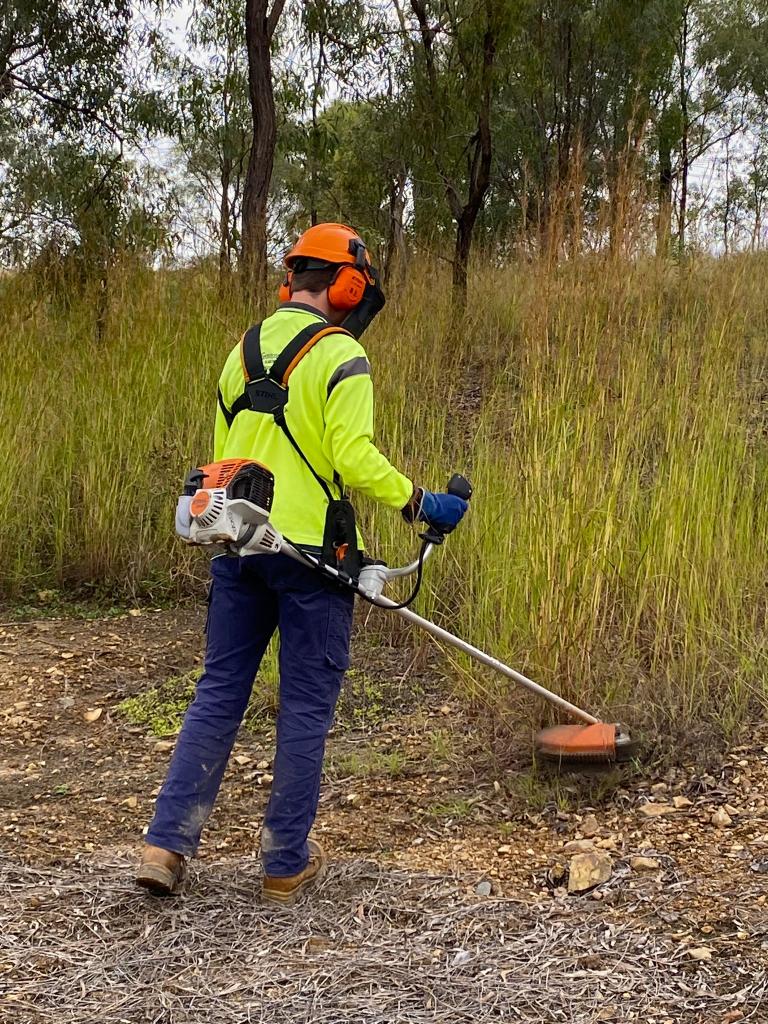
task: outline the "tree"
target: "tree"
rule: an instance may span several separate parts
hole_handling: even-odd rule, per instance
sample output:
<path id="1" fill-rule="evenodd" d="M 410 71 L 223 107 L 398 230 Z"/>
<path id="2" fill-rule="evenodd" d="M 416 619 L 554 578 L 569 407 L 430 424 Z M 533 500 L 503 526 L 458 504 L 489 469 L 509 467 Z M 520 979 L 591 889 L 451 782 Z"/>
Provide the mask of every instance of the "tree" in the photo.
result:
<path id="1" fill-rule="evenodd" d="M 275 154 L 276 138 L 276 116 L 272 72 L 271 46 L 286 0 L 272 0 L 271 7 L 268 0 L 246 0 L 245 33 L 248 62 L 248 80 L 252 122 L 252 136 L 244 189 L 242 217 L 242 277 L 246 292 L 254 298 L 257 310 L 263 311 L 266 305 L 267 277 L 267 217 L 269 193 Z"/>
<path id="2" fill-rule="evenodd" d="M 190 55 L 170 63 L 167 74 L 171 87 L 176 89 L 178 115 L 176 136 L 185 159 L 186 169 L 196 184 L 196 206 L 197 216 L 209 229 L 209 234 L 217 245 L 220 283 L 223 287 L 230 274 L 234 262 L 239 259 L 240 243 L 239 225 L 246 168 L 251 145 L 251 122 L 245 54 L 243 7 L 240 0 L 206 0 L 195 8 L 187 34 Z"/>
<path id="3" fill-rule="evenodd" d="M 83 253 L 94 253 L 102 247 L 83 243 L 84 233 L 92 236 L 93 216 L 112 207 L 116 191 L 135 173 L 123 154 L 128 146 L 138 144 L 146 131 L 164 125 L 164 110 L 157 92 L 148 84 L 149 66 L 134 59 L 138 49 L 152 43 L 151 32 L 137 33 L 131 25 L 132 7 L 129 0 L 74 0 L 66 4 L 51 4 L 41 0 L 10 0 L 0 7 L 0 173 L 4 185 L 0 202 L 0 241 L 6 258 L 31 259 L 50 243 L 67 239 Z M 120 233 L 105 229 L 101 240 L 116 239 Z M 98 258 L 93 270 L 101 276 L 105 262 Z"/>
<path id="4" fill-rule="evenodd" d="M 406 255 L 406 204 L 409 170 L 406 162 L 407 134 L 403 129 L 405 116 L 396 103 L 384 96 L 358 102 L 337 100 L 320 113 L 306 132 L 300 123 L 283 132 L 275 184 L 280 197 L 285 197 L 283 218 L 288 231 L 293 234 L 310 223 L 320 220 L 341 221 L 355 226 L 362 234 L 386 280 L 397 280 L 404 267 Z M 306 173 L 313 160 L 317 162 L 314 174 Z"/>
<path id="5" fill-rule="evenodd" d="M 410 73 L 414 112 L 420 124 L 426 127 L 430 157 L 441 183 L 456 229 L 453 264 L 453 301 L 455 314 L 462 315 L 466 305 L 468 268 L 475 226 L 490 186 L 493 151 L 492 104 L 509 7 L 500 0 L 489 0 L 476 4 L 428 4 L 426 0 L 411 0 L 410 7 L 416 23 L 415 30 L 409 27 L 403 7 L 396 4 L 404 36 L 410 40 Z"/>

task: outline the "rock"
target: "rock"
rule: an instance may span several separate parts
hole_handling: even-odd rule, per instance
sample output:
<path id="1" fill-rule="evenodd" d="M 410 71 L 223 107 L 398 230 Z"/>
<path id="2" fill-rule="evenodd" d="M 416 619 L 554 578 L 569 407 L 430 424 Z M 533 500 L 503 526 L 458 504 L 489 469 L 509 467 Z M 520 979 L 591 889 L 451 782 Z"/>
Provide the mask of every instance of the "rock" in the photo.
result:
<path id="1" fill-rule="evenodd" d="M 475 893 L 480 896 L 485 897 L 490 896 L 492 892 L 492 886 L 490 882 L 484 879 L 475 886 Z"/>
<path id="2" fill-rule="evenodd" d="M 617 840 L 611 836 L 597 840 L 595 845 L 600 849 L 612 850 L 616 850 L 618 846 Z"/>
<path id="3" fill-rule="evenodd" d="M 174 747 L 174 741 L 168 740 L 161 740 L 155 744 L 154 751 L 161 752 L 166 752 L 171 751 Z"/>
<path id="4" fill-rule="evenodd" d="M 650 787 L 651 793 L 655 794 L 655 795 L 666 792 L 668 789 L 667 783 L 663 782 L 659 782 L 654 784 Z"/>
<path id="5" fill-rule="evenodd" d="M 754 861 L 750 866 L 751 871 L 755 873 L 762 874 L 768 874 L 768 859 Z"/>
<path id="6" fill-rule="evenodd" d="M 717 828 L 726 828 L 732 824 L 732 818 L 724 808 L 718 808 L 712 815 L 710 821 Z"/>
<path id="7" fill-rule="evenodd" d="M 691 959 L 698 961 L 710 960 L 713 954 L 712 950 L 706 947 L 696 947 L 688 951 Z"/>
<path id="8" fill-rule="evenodd" d="M 693 806 L 693 801 L 684 796 L 677 795 L 673 797 L 673 804 L 676 809 L 684 809 Z"/>
<path id="9" fill-rule="evenodd" d="M 248 755 L 244 754 L 236 754 L 233 759 L 238 765 L 243 766 L 251 764 L 251 759 Z"/>
<path id="10" fill-rule="evenodd" d="M 595 815 L 593 814 L 588 814 L 583 821 L 580 830 L 587 839 L 593 838 L 600 832 L 600 826 Z"/>
<path id="11" fill-rule="evenodd" d="M 601 851 L 576 854 L 572 859 L 569 866 L 568 892 L 579 893 L 585 892 L 605 882 L 611 877 L 612 869 L 612 862 L 609 855 Z"/>
<path id="12" fill-rule="evenodd" d="M 676 809 L 668 803 L 647 803 L 640 806 L 638 809 L 640 813 L 647 817 L 657 817 L 673 813 Z"/>
<path id="13" fill-rule="evenodd" d="M 507 855 L 512 852 L 512 847 L 507 844 L 503 844 L 498 847 L 496 851 L 498 855 Z"/>
<path id="14" fill-rule="evenodd" d="M 631 858 L 630 863 L 632 870 L 637 871 L 642 871 L 653 872 L 658 871 L 661 867 L 660 862 L 654 858 L 641 856 L 636 856 Z"/>
<path id="15" fill-rule="evenodd" d="M 594 849 L 594 843 L 588 839 L 581 839 L 577 840 L 572 840 L 566 843 L 562 851 L 567 855 L 586 853 L 592 852 Z"/>

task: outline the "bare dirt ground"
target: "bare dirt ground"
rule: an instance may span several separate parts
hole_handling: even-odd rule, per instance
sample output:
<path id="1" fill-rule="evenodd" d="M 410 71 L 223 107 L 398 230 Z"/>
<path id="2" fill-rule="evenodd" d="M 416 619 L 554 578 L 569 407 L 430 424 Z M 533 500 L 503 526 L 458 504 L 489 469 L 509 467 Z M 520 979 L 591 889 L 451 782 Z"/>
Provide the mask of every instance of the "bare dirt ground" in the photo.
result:
<path id="1" fill-rule="evenodd" d="M 131 872 L 173 744 L 129 723 L 117 709 L 122 700 L 198 664 L 202 648 L 200 613 L 180 611 L 131 614 L 100 620 L 55 620 L 0 625 L 0 1022 L 120 1022 L 361 1021 L 704 1022 L 768 1021 L 768 730 L 761 730 L 706 771 L 685 765 L 657 776 L 648 772 L 584 784 L 566 779 L 552 786 L 529 769 L 523 747 L 508 753 L 480 717 L 468 718 L 439 684 L 424 651 L 358 648 L 367 690 L 382 684 L 382 708 L 374 725 L 348 717 L 332 734 L 317 831 L 335 864 L 316 896 L 291 913 L 263 908 L 258 901 L 258 832 L 270 785 L 271 727 L 242 732 L 186 896 L 161 902 L 133 890 Z M 610 878 L 585 894 L 568 893 L 566 871 L 575 855 L 587 852 L 610 862 Z"/>

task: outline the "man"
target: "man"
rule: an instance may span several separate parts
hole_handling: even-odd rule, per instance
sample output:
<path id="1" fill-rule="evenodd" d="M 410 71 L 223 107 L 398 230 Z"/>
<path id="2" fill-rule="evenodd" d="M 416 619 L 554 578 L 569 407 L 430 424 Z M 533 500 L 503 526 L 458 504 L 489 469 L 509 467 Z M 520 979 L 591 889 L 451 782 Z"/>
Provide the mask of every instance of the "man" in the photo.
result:
<path id="1" fill-rule="evenodd" d="M 165 783 L 159 795 L 137 883 L 161 895 L 178 891 L 185 874 L 185 859 L 195 854 L 203 827 L 211 812 L 262 657 L 276 628 L 280 633 L 280 702 L 272 788 L 262 831 L 263 898 L 287 905 L 322 875 L 326 860 L 318 842 L 307 838 L 316 815 L 325 742 L 348 661 L 354 595 L 282 554 L 213 558 L 204 671 L 180 733 Z M 357 339 L 384 301 L 362 241 L 350 227 L 322 223 L 304 233 L 285 259 L 287 271 L 279 308 L 230 353 L 220 377 L 214 448 L 215 460 L 241 458 L 258 460 L 275 474 L 275 491 L 270 518 L 278 530 L 303 548 L 322 550 L 327 507 L 349 486 L 403 513 L 410 522 L 418 518 L 439 528 L 454 528 L 466 510 L 466 503 L 454 495 L 425 492 L 394 468 L 373 444 L 373 394 L 367 355 Z M 291 343 L 305 343 L 291 363 L 289 395 L 282 422 L 244 396 L 254 360 L 267 374 Z M 355 333 L 334 329 L 344 323 Z"/>

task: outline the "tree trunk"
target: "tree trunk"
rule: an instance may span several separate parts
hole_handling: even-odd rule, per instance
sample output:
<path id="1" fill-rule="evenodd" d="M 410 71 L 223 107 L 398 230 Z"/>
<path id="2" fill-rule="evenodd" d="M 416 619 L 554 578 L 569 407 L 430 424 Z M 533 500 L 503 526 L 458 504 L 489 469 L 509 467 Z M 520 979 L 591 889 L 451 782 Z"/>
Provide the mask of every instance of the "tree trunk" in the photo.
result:
<path id="1" fill-rule="evenodd" d="M 480 73 L 480 93 L 475 132 L 468 145 L 469 158 L 467 199 L 463 202 L 460 192 L 461 186 L 443 166 L 437 146 L 434 153 L 435 165 L 444 186 L 449 207 L 457 228 L 454 256 L 452 302 L 454 324 L 463 317 L 466 306 L 467 290 L 467 272 L 475 225 L 489 187 L 492 157 L 491 103 L 497 35 L 493 0 L 486 0 L 485 7 L 486 22 L 483 38 L 483 58 Z M 442 107 L 440 89 L 435 60 L 434 33 L 428 22 L 426 4 L 421 0 L 411 0 L 411 6 L 418 21 L 426 68 L 428 87 L 433 109 L 438 110 Z"/>
<path id="2" fill-rule="evenodd" d="M 725 188 L 723 212 L 723 235 L 724 251 L 725 255 L 729 255 L 729 248 L 731 221 L 731 187 L 730 164 L 730 140 L 726 140 L 725 149 L 725 169 L 724 180 Z"/>
<path id="3" fill-rule="evenodd" d="M 389 216 L 388 233 L 382 271 L 383 280 L 387 285 L 391 282 L 398 284 L 402 281 L 405 269 L 406 252 L 404 219 L 407 177 L 405 171 L 401 170 L 397 176 L 392 179 L 389 192 Z"/>
<path id="4" fill-rule="evenodd" d="M 230 256 L 230 199 L 229 195 L 231 174 L 231 161 L 225 157 L 221 166 L 221 197 L 219 219 L 219 288 L 223 290 L 231 272 Z"/>
<path id="5" fill-rule="evenodd" d="M 245 181 L 242 214 L 242 283 L 247 296 L 254 301 L 257 313 L 263 313 L 266 306 L 267 276 L 267 208 L 276 141 L 276 117 L 271 70 L 271 40 L 286 0 L 275 0 L 269 13 L 267 0 L 246 0 L 246 43 L 248 58 L 249 95 L 253 122 L 253 135 Z"/>
<path id="6" fill-rule="evenodd" d="M 668 252 L 672 226 L 672 191 L 673 177 L 671 148 L 667 140 L 660 137 L 659 142 L 659 172 L 658 195 L 658 213 L 656 233 L 656 254 L 660 257 L 666 256 Z"/>
<path id="7" fill-rule="evenodd" d="M 470 169 L 468 198 L 457 220 L 457 230 L 453 276 L 453 287 L 452 304 L 454 311 L 463 315 L 466 308 L 468 266 L 476 221 L 483 207 L 486 194 L 490 186 L 492 157 L 491 107 L 493 70 L 496 52 L 496 39 L 491 23 L 490 6 L 487 10 L 488 17 L 483 42 L 482 90 L 473 157 Z"/>
<path id="8" fill-rule="evenodd" d="M 684 6 L 679 58 L 680 64 L 680 105 L 682 120 L 681 151 L 681 177 L 678 244 L 680 257 L 684 256 L 686 240 L 686 225 L 689 169 L 690 165 L 689 146 L 690 125 L 688 108 L 689 92 L 686 80 L 688 38 L 689 28 L 689 4 Z"/>
<path id="9" fill-rule="evenodd" d="M 455 322 L 463 317 L 466 308 L 467 296 L 468 265 L 472 246 L 474 228 L 477 218 L 477 212 L 473 213 L 466 207 L 458 222 L 456 236 L 453 266 L 452 289 L 452 306 Z"/>

